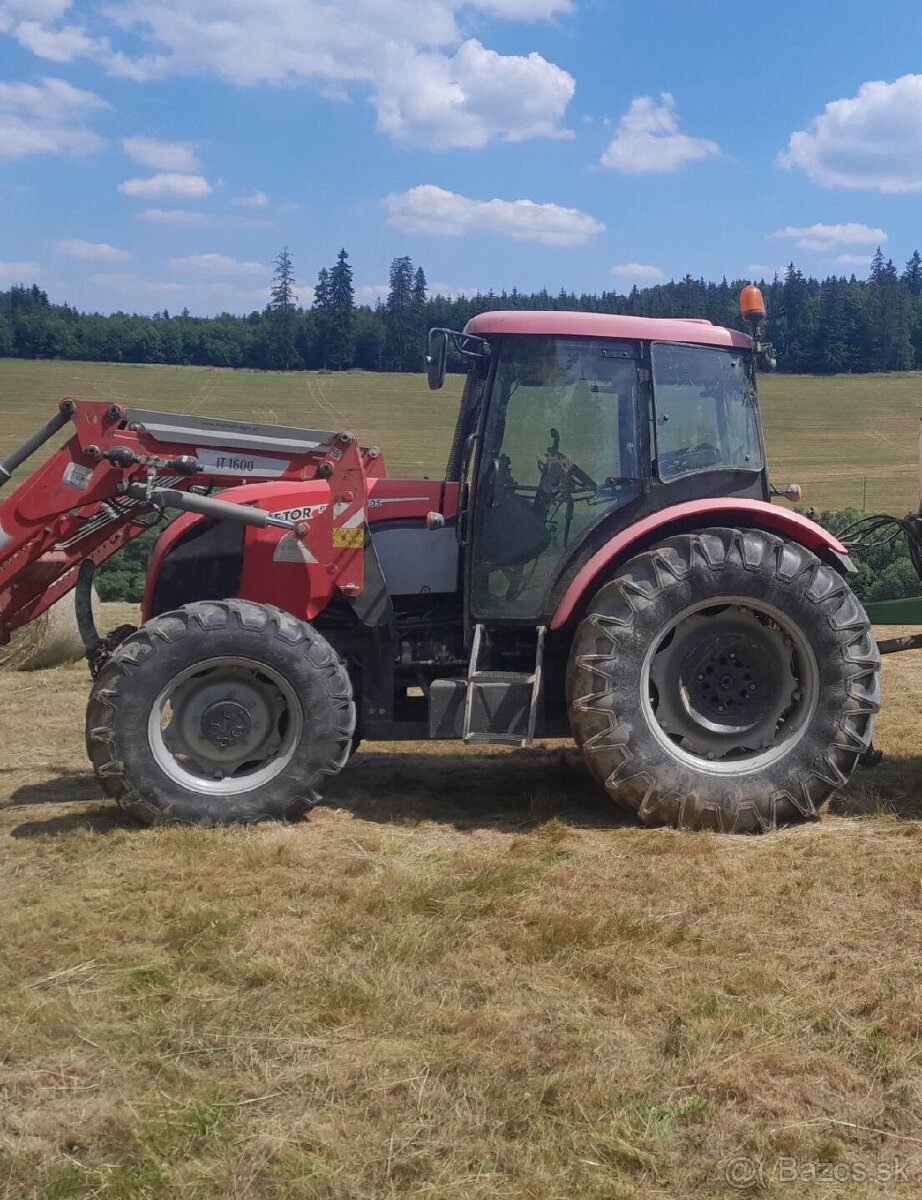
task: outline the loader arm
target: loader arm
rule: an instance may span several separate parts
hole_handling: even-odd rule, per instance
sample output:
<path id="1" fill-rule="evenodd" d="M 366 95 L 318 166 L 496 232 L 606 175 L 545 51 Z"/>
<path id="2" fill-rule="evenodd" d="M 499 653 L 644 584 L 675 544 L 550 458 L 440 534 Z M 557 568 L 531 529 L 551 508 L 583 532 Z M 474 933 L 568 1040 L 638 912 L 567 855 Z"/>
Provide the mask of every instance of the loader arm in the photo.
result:
<path id="1" fill-rule="evenodd" d="M 0 489 L 9 484 L 16 470 L 61 430 L 71 427 L 72 436 L 0 503 L 0 644 L 76 586 L 82 563 L 100 564 L 159 520 L 166 509 L 192 512 L 218 520 L 234 520 L 262 528 L 270 538 L 290 537 L 305 548 L 299 558 L 329 595 L 338 587 L 351 596 L 362 590 L 366 481 L 386 474 L 383 458 L 376 449 L 361 449 L 354 435 L 154 412 L 111 403 L 64 400 L 53 418 L 0 465 Z M 292 520 L 290 514 L 274 514 L 266 489 L 256 489 L 251 503 L 240 485 L 269 481 L 308 486 L 304 491 L 324 498 L 326 521 Z M 236 487 L 233 499 L 227 502 L 210 493 Z"/>

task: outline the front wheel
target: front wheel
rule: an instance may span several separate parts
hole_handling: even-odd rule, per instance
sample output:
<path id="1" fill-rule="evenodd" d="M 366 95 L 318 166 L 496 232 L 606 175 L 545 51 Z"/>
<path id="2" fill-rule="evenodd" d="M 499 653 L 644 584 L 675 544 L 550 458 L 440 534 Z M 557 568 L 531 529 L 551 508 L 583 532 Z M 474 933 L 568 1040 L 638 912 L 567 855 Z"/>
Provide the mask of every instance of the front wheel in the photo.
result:
<path id="1" fill-rule="evenodd" d="M 728 831 L 758 831 L 814 815 L 831 792 L 848 781 L 857 759 L 870 745 L 873 718 L 879 707 L 879 655 L 865 612 L 843 578 L 804 547 L 758 530 L 715 529 L 672 537 L 632 560 L 593 597 L 573 639 L 566 683 L 571 727 L 592 771 L 612 797 L 648 823 Z"/>
<path id="2" fill-rule="evenodd" d="M 277 609 L 241 600 L 193 603 L 155 618 L 125 640 L 104 664 L 93 686 L 87 712 L 87 751 L 104 790 L 145 824 L 171 820 L 204 825 L 297 818 L 318 800 L 323 780 L 339 771 L 349 755 L 355 728 L 355 710 L 349 677 L 338 655 L 312 627 Z"/>

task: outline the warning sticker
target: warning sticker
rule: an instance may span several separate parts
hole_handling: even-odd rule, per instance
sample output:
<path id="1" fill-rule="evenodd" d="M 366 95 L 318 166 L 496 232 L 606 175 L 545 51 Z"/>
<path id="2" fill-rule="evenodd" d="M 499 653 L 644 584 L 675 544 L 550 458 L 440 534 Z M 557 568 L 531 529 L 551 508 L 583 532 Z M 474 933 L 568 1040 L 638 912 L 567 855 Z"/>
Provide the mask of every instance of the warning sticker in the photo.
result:
<path id="1" fill-rule="evenodd" d="M 88 487 L 93 472 L 92 468 L 71 462 L 66 468 L 63 473 L 62 480 L 64 484 L 77 490 L 85 491 Z"/>
<path id="2" fill-rule="evenodd" d="M 359 549 L 364 546 L 364 528 L 351 529 L 349 528 L 339 528 L 333 530 L 332 539 L 332 544 L 334 548 L 344 548 Z"/>

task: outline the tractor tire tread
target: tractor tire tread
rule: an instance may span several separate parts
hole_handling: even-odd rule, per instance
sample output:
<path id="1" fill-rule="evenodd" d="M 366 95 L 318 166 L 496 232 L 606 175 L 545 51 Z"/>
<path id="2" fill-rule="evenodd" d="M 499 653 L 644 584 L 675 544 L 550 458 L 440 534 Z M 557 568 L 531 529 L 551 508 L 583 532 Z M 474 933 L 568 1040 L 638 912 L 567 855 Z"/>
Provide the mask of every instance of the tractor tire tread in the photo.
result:
<path id="1" fill-rule="evenodd" d="M 626 563 L 592 598 L 574 636 L 567 678 L 567 696 L 572 730 L 591 771 L 612 798 L 636 813 L 644 823 L 728 832 L 769 830 L 793 821 L 814 818 L 830 793 L 846 784 L 858 760 L 871 746 L 873 719 L 880 707 L 879 654 L 865 611 L 842 575 L 803 546 L 759 529 L 711 529 L 671 537 Z M 826 670 L 838 690 L 838 699 L 821 694 L 817 704 L 836 705 L 835 715 L 828 709 L 829 732 L 824 744 L 804 758 L 805 739 L 789 753 L 800 756 L 796 771 L 788 770 L 779 785 L 754 787 L 754 795 L 732 801 L 712 795 L 704 785 L 675 789 L 675 770 L 661 770 L 637 749 L 638 700 L 631 711 L 615 697 L 619 677 L 644 636 L 637 628 L 644 616 L 659 611 L 665 619 L 675 607 L 672 593 L 686 597 L 691 579 L 704 573 L 719 603 L 720 579 L 733 577 L 725 595 L 738 588 L 746 572 L 766 586 L 795 592 L 804 612 L 813 614 L 830 659 Z M 712 774 L 717 793 L 719 776 Z"/>
<path id="2" fill-rule="evenodd" d="M 296 820 L 321 801 L 320 788 L 324 779 L 337 775 L 350 757 L 355 727 L 355 710 L 350 679 L 344 664 L 326 640 L 310 625 L 277 608 L 239 599 L 191 603 L 153 618 L 125 639 L 105 662 L 94 683 L 87 708 L 86 743 L 88 756 L 103 790 L 128 814 L 146 824 L 174 823 L 212 825 L 227 821 L 250 823 L 271 819 Z M 190 638 L 238 631 L 283 644 L 286 655 L 300 656 L 310 665 L 314 680 L 322 688 L 329 719 L 324 756 L 308 773 L 286 770 L 286 776 L 299 774 L 298 786 L 277 810 L 241 812 L 236 805 L 228 805 L 228 816 L 212 811 L 198 814 L 173 807 L 160 796 L 153 801 L 128 770 L 119 749 L 124 735 L 122 712 L 125 700 L 135 687 L 137 674 L 152 659 L 179 647 Z"/>

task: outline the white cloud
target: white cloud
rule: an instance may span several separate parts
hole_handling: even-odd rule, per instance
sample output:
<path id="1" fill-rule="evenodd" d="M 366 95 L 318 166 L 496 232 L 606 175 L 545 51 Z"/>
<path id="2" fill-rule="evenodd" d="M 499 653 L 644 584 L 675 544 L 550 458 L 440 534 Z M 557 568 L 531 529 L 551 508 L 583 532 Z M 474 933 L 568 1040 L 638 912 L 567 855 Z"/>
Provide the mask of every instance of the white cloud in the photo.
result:
<path id="1" fill-rule="evenodd" d="M 516 142 L 538 137 L 568 137 L 573 135 L 559 125 L 576 87 L 573 77 L 535 52 L 525 56 L 500 55 L 470 38 L 451 59 L 443 54 L 420 53 L 409 56 L 400 49 L 388 55 L 373 101 L 378 111 L 378 128 L 400 143 L 435 148 L 480 148 L 495 139 Z"/>
<path id="2" fill-rule="evenodd" d="M 259 208 L 263 208 L 268 206 L 270 202 L 269 196 L 263 190 L 256 190 L 251 195 L 234 197 L 232 203 L 238 207 Z"/>
<path id="3" fill-rule="evenodd" d="M 836 256 L 835 261 L 836 265 L 853 267 L 857 266 L 864 267 L 870 266 L 873 260 L 871 255 L 863 255 L 846 253 Z"/>
<path id="4" fill-rule="evenodd" d="M 197 225 L 201 226 L 213 224 L 214 218 L 203 213 L 180 209 L 146 208 L 137 215 L 139 220 L 153 223 L 179 225 Z"/>
<path id="5" fill-rule="evenodd" d="M 103 148 L 103 139 L 83 124 L 88 115 L 109 108 L 108 103 L 94 93 L 74 87 L 61 79 L 46 77 L 37 84 L 0 82 L 0 159 L 12 159 L 43 153 L 80 155 L 93 153 Z"/>
<path id="6" fill-rule="evenodd" d="M 0 261 L 0 287 L 5 288 L 15 284 L 31 284 L 39 279 L 42 274 L 42 268 L 34 262 L 6 262 Z"/>
<path id="7" fill-rule="evenodd" d="M 908 74 L 892 82 L 870 81 L 860 87 L 856 96 L 829 102 L 821 114 L 813 118 L 805 130 L 792 132 L 787 149 L 778 155 L 778 164 L 785 168 L 802 170 L 812 182 L 824 187 L 874 190 L 888 195 L 922 191 L 922 74 Z"/>
<path id="8" fill-rule="evenodd" d="M 387 283 L 370 285 L 362 285 L 356 288 L 356 299 L 359 304 L 373 305 L 377 302 L 386 300 L 390 289 Z"/>
<path id="9" fill-rule="evenodd" d="M 187 286 L 181 283 L 145 280 L 135 272 L 112 272 L 110 273 L 94 273 L 88 277 L 90 283 L 120 290 L 129 289 L 136 292 L 141 291 L 153 294 L 176 294 L 183 293 Z"/>
<path id="10" fill-rule="evenodd" d="M 137 215 L 137 219 L 150 223 L 179 226 L 212 227 L 222 226 L 250 230 L 264 230 L 272 227 L 272 222 L 264 219 L 231 215 L 210 214 L 184 209 L 168 209 L 154 207 L 141 210 Z"/>
<path id="11" fill-rule="evenodd" d="M 0 0 L 0 32 L 9 32 L 15 29 L 18 23 L 25 20 L 36 20 L 43 23 L 59 21 L 64 17 L 71 6 L 72 0 Z"/>
<path id="12" fill-rule="evenodd" d="M 322 0 L 205 0 L 193 5 L 187 0 L 114 0 L 93 14 L 112 37 L 90 36 L 81 24 L 60 25 L 70 5 L 43 0 L 31 7 L 23 0 L 0 0 L 8 9 L 7 28 L 37 55 L 65 61 L 84 56 L 103 66 L 113 76 L 143 81 L 174 75 L 210 76 L 235 85 L 310 86 L 335 99 L 349 99 L 358 89 L 377 107 L 379 129 L 404 144 L 444 147 L 483 146 L 487 141 L 567 136 L 560 124 L 575 87 L 571 75 L 535 52 L 525 55 L 501 55 L 462 35 L 459 12 L 466 28 L 474 17 L 472 10 L 513 21 L 547 20 L 573 11 L 573 0 L 337 0 L 336 5 Z"/>
<path id="13" fill-rule="evenodd" d="M 95 297 L 93 302 L 101 307 L 123 307 L 126 299 L 133 309 L 143 310 L 145 306 L 138 298 L 146 296 L 149 304 L 168 304 L 171 309 L 186 307 L 198 315 L 214 314 L 221 311 L 246 312 L 264 308 L 270 297 L 269 285 L 261 287 L 240 287 L 228 281 L 215 281 L 207 282 L 192 280 L 181 282 L 146 278 L 134 272 L 107 272 L 91 274 L 86 282 L 103 291 L 102 297 Z M 304 307 L 311 304 L 314 292 L 311 287 L 299 287 L 295 289 L 295 300 Z"/>
<path id="14" fill-rule="evenodd" d="M 480 289 L 467 286 L 459 287 L 449 283 L 436 281 L 428 284 L 428 295 L 431 297 L 437 296 L 453 298 L 461 296 L 473 296 L 477 294 Z"/>
<path id="15" fill-rule="evenodd" d="M 452 298 L 463 296 L 474 296 L 478 289 L 470 287 L 460 287 L 446 282 L 434 281 L 427 284 L 427 292 L 430 297 L 438 296 Z M 384 283 L 369 285 L 361 285 L 356 290 L 356 298 L 358 303 L 374 306 L 377 302 L 386 300 L 390 290 L 389 284 Z"/>
<path id="16" fill-rule="evenodd" d="M 697 138 L 680 132 L 675 110 L 675 99 L 670 93 L 665 92 L 660 94 L 660 104 L 650 96 L 641 96 L 633 100 L 627 113 L 620 118 L 616 135 L 600 159 L 602 166 L 627 174 L 665 173 L 674 172 L 689 162 L 716 157 L 720 154 L 720 148 L 715 142 L 704 138 Z"/>
<path id="17" fill-rule="evenodd" d="M 528 21 L 541 20 L 548 20 L 557 15 L 567 15 L 573 11 L 573 0 L 471 0 L 471 6 L 485 11 L 503 19 Z"/>
<path id="18" fill-rule="evenodd" d="M 250 261 L 240 261 L 225 255 L 214 253 L 204 253 L 170 260 L 169 266 L 173 269 L 200 274 L 237 275 L 245 274 L 266 275 L 271 268 L 262 263 Z"/>
<path id="19" fill-rule="evenodd" d="M 155 171 L 188 173 L 197 171 L 199 164 L 193 145 L 187 142 L 171 142 L 148 137 L 137 136 L 122 139 L 123 151 L 134 161 Z"/>
<path id="20" fill-rule="evenodd" d="M 80 27 L 69 25 L 54 29 L 35 21 L 25 21 L 18 24 L 15 31 L 17 40 L 27 49 L 37 56 L 57 63 L 69 63 L 80 57 L 94 57 L 99 44 L 87 35 Z"/>
<path id="21" fill-rule="evenodd" d="M 612 276 L 621 279 L 640 281 L 656 281 L 665 278 L 664 272 L 659 268 L 653 265 L 631 262 L 613 266 L 610 272 Z"/>
<path id="22" fill-rule="evenodd" d="M 206 179 L 199 175 L 171 173 L 160 173 L 147 178 L 132 178 L 120 184 L 118 189 L 122 194 L 135 198 L 162 198 L 173 197 L 185 199 L 195 199 L 202 198 L 210 194 L 212 190 Z"/>
<path id="23" fill-rule="evenodd" d="M 782 278 L 787 269 L 786 265 L 771 265 L 756 263 L 747 264 L 746 271 L 751 278 L 773 278 L 776 274 Z"/>
<path id="24" fill-rule="evenodd" d="M 860 223 L 849 222 L 837 224 L 816 223 L 807 227 L 798 227 L 788 226 L 771 234 L 772 238 L 794 239 L 797 249 L 813 252 L 827 252 L 838 246 L 857 245 L 880 245 L 888 241 L 888 234 L 882 229 L 868 226 Z"/>
<path id="25" fill-rule="evenodd" d="M 477 200 L 431 185 L 420 185 L 400 194 L 391 194 L 382 201 L 388 212 L 388 224 L 403 231 L 436 235 L 456 235 L 477 231 L 497 233 L 521 241 L 531 241 L 554 246 L 574 246 L 586 243 L 604 230 L 606 226 L 589 215 L 578 210 L 549 203 L 537 203 L 531 200 Z"/>
<path id="26" fill-rule="evenodd" d="M 124 261 L 130 259 L 131 255 L 126 251 L 115 247 L 107 243 L 94 243 L 80 239 L 63 239 L 56 242 L 56 249 L 61 253 L 72 258 L 87 261 Z"/>

